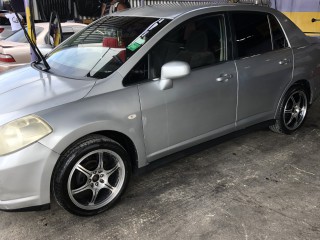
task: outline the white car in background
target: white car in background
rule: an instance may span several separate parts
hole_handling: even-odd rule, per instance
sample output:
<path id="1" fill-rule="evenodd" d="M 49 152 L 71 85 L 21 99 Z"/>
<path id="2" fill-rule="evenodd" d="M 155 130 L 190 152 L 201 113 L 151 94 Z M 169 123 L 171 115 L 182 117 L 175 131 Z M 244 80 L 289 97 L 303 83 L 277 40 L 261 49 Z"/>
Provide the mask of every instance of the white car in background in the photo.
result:
<path id="1" fill-rule="evenodd" d="M 15 33 L 11 30 L 11 26 L 9 25 L 0 25 L 0 40 L 4 40 L 14 34 Z"/>
<path id="2" fill-rule="evenodd" d="M 9 37 L 4 40 L 0 41 L 0 72 L 2 72 L 12 68 L 24 65 L 30 63 L 31 59 L 30 54 L 30 46 L 24 34 L 24 31 L 21 29 Z M 50 42 L 49 27 L 49 23 L 35 23 L 35 30 L 37 38 L 37 45 L 42 54 L 45 55 L 53 49 L 53 45 Z M 87 26 L 84 24 L 69 22 L 65 23 L 61 23 L 62 33 L 62 41 L 63 41 L 75 33 L 81 30 Z"/>

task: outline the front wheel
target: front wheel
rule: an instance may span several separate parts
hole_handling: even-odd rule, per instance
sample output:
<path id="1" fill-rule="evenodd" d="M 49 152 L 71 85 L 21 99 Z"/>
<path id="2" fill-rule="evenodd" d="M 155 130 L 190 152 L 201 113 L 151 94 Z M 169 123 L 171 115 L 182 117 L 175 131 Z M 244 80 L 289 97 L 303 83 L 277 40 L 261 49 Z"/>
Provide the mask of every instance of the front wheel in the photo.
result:
<path id="1" fill-rule="evenodd" d="M 270 127 L 271 130 L 278 133 L 290 134 L 299 128 L 303 123 L 306 117 L 308 108 L 308 100 L 307 95 L 305 89 L 299 86 L 295 86 L 288 90 L 280 105 L 277 115 L 276 119 L 276 123 Z"/>
<path id="2" fill-rule="evenodd" d="M 127 185 L 131 171 L 131 167 L 128 154 L 122 146 L 116 142 L 110 139 L 100 135 L 90 135 L 78 141 L 74 144 L 64 153 L 55 169 L 53 184 L 53 191 L 56 199 L 59 204 L 68 211 L 77 215 L 89 216 L 97 214 L 106 210 L 112 206 L 119 198 Z"/>

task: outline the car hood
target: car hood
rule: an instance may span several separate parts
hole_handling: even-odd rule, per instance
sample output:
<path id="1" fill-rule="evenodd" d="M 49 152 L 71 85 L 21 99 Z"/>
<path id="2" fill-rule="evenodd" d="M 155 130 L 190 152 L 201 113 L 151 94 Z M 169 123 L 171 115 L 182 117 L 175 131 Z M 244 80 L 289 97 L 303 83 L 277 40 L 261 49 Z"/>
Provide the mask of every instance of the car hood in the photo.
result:
<path id="1" fill-rule="evenodd" d="M 28 66 L 0 74 L 0 126 L 3 124 L 23 116 L 31 114 L 37 114 L 37 112 L 75 101 L 85 97 L 87 93 L 91 90 L 95 83 L 95 80 L 78 80 L 55 76 L 51 74 L 45 73 L 32 68 L 31 66 Z"/>

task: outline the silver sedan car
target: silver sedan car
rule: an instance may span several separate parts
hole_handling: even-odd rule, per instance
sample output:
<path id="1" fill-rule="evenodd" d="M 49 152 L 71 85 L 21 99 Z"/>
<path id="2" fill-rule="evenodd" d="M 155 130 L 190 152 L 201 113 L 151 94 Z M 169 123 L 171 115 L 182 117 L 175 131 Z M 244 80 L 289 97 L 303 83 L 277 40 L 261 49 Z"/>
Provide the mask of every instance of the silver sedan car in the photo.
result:
<path id="1" fill-rule="evenodd" d="M 149 6 L 120 12 L 101 18 L 54 49 L 47 57 L 47 64 L 43 61 L 0 75 L 0 210 L 43 209 L 48 207 L 53 198 L 65 209 L 74 214 L 88 216 L 107 210 L 119 200 L 127 185 L 131 174 L 184 149 L 261 122 L 269 122 L 271 130 L 288 135 L 301 127 L 306 117 L 308 108 L 320 93 L 320 45 L 306 36 L 284 15 L 268 7 L 241 4 L 213 5 L 172 4 Z"/>

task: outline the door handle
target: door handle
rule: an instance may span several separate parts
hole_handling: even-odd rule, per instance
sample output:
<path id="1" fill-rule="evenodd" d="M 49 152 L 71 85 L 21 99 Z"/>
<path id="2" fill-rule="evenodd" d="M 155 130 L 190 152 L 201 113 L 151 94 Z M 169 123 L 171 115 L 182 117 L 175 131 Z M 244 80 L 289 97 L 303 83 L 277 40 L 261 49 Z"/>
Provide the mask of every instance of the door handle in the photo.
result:
<path id="1" fill-rule="evenodd" d="M 290 60 L 285 58 L 285 59 L 280 60 L 279 63 L 281 65 L 286 65 L 291 62 L 290 61 Z"/>
<path id="2" fill-rule="evenodd" d="M 227 82 L 234 76 L 231 74 L 221 74 L 220 77 L 216 78 L 216 81 L 219 82 Z"/>

